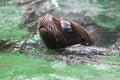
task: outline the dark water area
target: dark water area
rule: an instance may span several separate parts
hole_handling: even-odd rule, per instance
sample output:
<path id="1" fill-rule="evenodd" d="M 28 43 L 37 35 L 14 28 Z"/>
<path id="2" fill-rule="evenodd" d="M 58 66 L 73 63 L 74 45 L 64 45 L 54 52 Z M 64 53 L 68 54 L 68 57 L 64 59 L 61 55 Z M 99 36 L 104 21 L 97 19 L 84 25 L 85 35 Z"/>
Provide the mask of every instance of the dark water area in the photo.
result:
<path id="1" fill-rule="evenodd" d="M 120 22 L 120 0 L 1 0 L 0 3 L 0 59 L 0 80 L 118 80 L 120 79 L 119 74 L 120 76 Z M 62 52 L 57 52 L 52 50 L 48 50 L 45 46 L 41 39 L 39 35 L 38 28 L 38 19 L 45 14 L 51 14 L 59 18 L 63 18 L 76 23 L 82 26 L 86 29 L 93 35 L 95 36 L 96 40 L 96 41 L 95 45 L 91 46 L 84 46 L 79 44 L 68 47 Z"/>

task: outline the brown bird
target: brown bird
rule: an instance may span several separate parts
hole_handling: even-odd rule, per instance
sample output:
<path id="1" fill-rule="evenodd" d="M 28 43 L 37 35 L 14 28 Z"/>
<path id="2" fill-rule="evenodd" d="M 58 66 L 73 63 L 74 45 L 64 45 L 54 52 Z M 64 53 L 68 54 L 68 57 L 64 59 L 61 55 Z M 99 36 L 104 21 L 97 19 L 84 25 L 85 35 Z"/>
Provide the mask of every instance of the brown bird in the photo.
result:
<path id="1" fill-rule="evenodd" d="M 42 16 L 39 21 L 39 29 L 40 35 L 43 40 L 45 44 L 48 48 L 48 49 L 52 49 L 52 50 L 64 48 L 68 46 L 70 46 L 76 44 L 80 44 L 89 46 L 90 45 L 94 44 L 95 40 L 94 42 L 94 37 L 89 34 L 87 30 L 80 26 L 74 23 L 63 19 L 57 18 L 56 18 L 53 16 L 49 14 L 45 14 L 47 15 Z"/>

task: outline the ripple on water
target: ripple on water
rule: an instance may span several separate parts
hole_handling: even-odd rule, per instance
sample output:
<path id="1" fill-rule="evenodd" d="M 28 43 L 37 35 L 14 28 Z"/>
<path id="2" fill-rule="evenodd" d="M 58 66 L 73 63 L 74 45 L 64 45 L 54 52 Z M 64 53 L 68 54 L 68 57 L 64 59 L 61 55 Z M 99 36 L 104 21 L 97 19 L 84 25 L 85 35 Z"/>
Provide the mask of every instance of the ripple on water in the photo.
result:
<path id="1" fill-rule="evenodd" d="M 66 67 L 67 65 L 65 62 L 61 61 L 56 61 L 50 65 L 52 65 L 52 68 L 57 69 L 62 69 Z"/>

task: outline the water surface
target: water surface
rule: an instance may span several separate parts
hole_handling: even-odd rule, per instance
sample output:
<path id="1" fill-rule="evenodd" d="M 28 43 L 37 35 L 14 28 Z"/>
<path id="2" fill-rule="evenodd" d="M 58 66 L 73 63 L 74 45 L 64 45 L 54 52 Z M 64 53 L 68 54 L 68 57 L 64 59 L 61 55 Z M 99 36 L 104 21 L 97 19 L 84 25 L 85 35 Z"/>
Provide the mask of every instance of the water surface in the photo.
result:
<path id="1" fill-rule="evenodd" d="M 11 52 L 7 50 L 3 51 L 2 49 L 0 52 L 0 80 L 119 80 L 120 78 L 120 65 L 112 65 L 104 63 L 97 63 L 93 64 L 89 63 L 80 63 L 72 65 L 68 64 L 66 61 L 54 60 L 48 60 L 40 58 L 32 58 L 23 53 L 18 52 L 14 53 Z M 118 0 L 70 0 L 53 0 L 53 2 L 56 1 L 56 2 L 55 6 L 62 11 L 66 13 L 70 11 L 71 11 L 85 15 L 90 16 L 92 20 L 93 20 L 98 24 L 103 27 L 113 30 L 118 28 L 119 31 L 120 23 L 119 25 L 120 19 L 120 4 L 119 6 L 120 1 Z M 12 3 L 6 4 L 4 0 L 2 0 L 2 2 L 0 5 L 0 18 L 1 22 L 0 23 L 0 40 L 7 40 L 11 42 L 16 42 L 21 41 L 26 39 L 25 37 L 29 34 L 27 30 L 25 29 L 19 29 L 18 26 L 21 20 L 22 15 L 18 9 L 18 5 L 16 3 Z M 112 63 L 120 63 L 120 59 L 119 55 L 120 53 L 116 53 L 116 54 L 105 56 L 101 56 L 100 60 Z M 120 38 L 118 38 L 117 43 L 120 43 Z M 31 42 L 35 40 L 36 39 L 32 38 Z M 103 34 L 106 35 L 106 34 L 107 33 Z M 15 30 L 12 29 L 14 28 Z"/>

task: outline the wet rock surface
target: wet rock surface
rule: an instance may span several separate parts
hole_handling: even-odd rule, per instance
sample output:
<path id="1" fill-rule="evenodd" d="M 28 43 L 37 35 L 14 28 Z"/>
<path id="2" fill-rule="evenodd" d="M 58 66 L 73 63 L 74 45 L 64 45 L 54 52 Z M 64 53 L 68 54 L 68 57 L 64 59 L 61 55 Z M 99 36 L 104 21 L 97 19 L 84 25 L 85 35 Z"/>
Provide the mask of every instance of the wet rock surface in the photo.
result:
<path id="1" fill-rule="evenodd" d="M 61 17 L 66 19 L 70 21 L 76 22 L 77 24 L 81 25 L 86 28 L 89 32 L 95 35 L 97 39 L 96 40 L 96 44 L 93 46 L 85 46 L 78 44 L 79 45 L 74 45 L 65 49 L 64 50 L 61 54 L 55 55 L 45 54 L 41 54 L 38 52 L 30 52 L 30 49 L 42 49 L 40 50 L 47 53 L 48 49 L 47 51 L 41 44 L 41 40 L 40 40 L 33 44 L 31 43 L 27 43 L 27 40 L 24 42 L 20 44 L 15 44 L 17 45 L 13 46 L 12 51 L 15 52 L 15 50 L 21 50 L 21 51 L 25 53 L 29 56 L 35 58 L 43 58 L 49 60 L 63 60 L 71 64 L 74 64 L 82 62 L 96 62 L 99 60 L 95 57 L 99 55 L 106 55 L 110 54 L 119 53 L 120 51 L 120 47 L 119 43 L 116 42 L 117 40 L 120 36 L 119 34 L 120 32 L 116 30 L 113 30 L 102 27 L 98 25 L 89 18 L 91 17 L 83 15 L 79 13 L 73 12 L 65 12 L 61 11 L 55 7 L 55 5 L 49 0 L 12 0 L 10 1 L 14 1 L 19 4 L 20 8 L 20 12 L 21 11 L 23 15 L 22 22 L 20 25 L 20 27 L 27 27 L 29 32 L 30 32 L 32 36 L 36 34 L 38 30 L 38 25 L 39 19 L 42 15 L 47 14 L 51 14 L 57 17 Z M 20 45 L 17 49 L 14 47 L 18 45 Z M 113 38 L 114 36 L 114 40 Z"/>

